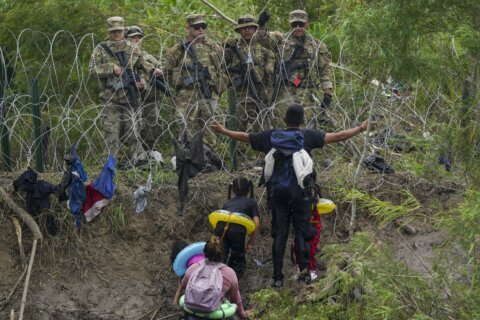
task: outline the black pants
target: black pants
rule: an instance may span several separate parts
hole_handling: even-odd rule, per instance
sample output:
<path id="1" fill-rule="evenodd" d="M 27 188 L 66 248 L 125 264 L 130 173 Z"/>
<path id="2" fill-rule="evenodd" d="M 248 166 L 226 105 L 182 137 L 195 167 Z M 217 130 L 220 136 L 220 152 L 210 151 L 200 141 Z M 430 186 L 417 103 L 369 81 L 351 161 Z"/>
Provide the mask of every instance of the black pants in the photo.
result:
<path id="1" fill-rule="evenodd" d="M 274 267 L 273 280 L 281 280 L 284 278 L 283 271 L 283 261 L 288 237 L 290 222 L 292 223 L 295 234 L 295 241 L 297 245 L 300 261 L 297 262 L 301 270 L 307 267 L 309 263 L 309 253 L 307 244 L 312 235 L 309 226 L 309 221 L 312 199 L 308 196 L 301 196 L 295 199 L 291 199 L 284 197 L 272 196 L 269 200 L 269 205 L 272 211 L 272 237 L 274 238 L 272 248 L 273 267 Z"/>
<path id="2" fill-rule="evenodd" d="M 246 230 L 243 226 L 235 224 L 230 223 L 227 230 L 224 235 L 225 227 L 226 223 L 222 222 L 218 222 L 214 232 L 216 236 L 221 237 L 223 236 L 222 242 L 223 256 L 224 263 L 226 264 L 234 270 L 236 274 L 238 279 L 240 279 L 244 272 L 246 267 L 245 242 L 246 236 Z"/>

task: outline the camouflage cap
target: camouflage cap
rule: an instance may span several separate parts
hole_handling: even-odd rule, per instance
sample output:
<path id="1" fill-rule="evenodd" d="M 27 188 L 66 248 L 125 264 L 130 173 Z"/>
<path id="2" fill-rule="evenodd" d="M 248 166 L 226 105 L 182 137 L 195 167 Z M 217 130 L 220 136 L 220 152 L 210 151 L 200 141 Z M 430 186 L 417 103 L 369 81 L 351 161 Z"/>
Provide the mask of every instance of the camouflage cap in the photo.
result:
<path id="1" fill-rule="evenodd" d="M 206 24 L 206 22 L 204 18 L 204 15 L 200 14 L 192 14 L 187 16 L 187 23 L 190 27 L 192 25 L 203 24 L 201 23 Z"/>
<path id="2" fill-rule="evenodd" d="M 289 21 L 290 23 L 297 22 L 302 22 L 307 23 L 308 21 L 308 15 L 306 11 L 302 10 L 295 10 L 291 12 L 290 13 L 289 17 Z"/>
<path id="3" fill-rule="evenodd" d="M 108 31 L 110 32 L 112 31 L 123 30 L 125 29 L 124 24 L 124 20 L 123 18 L 118 16 L 114 16 L 107 19 L 107 23 Z"/>
<path id="4" fill-rule="evenodd" d="M 143 37 L 143 31 L 140 27 L 136 26 L 131 26 L 126 28 L 126 34 L 125 32 L 126 37 L 130 37 L 137 36 Z"/>
<path id="5" fill-rule="evenodd" d="M 241 29 L 247 27 L 253 26 L 258 28 L 258 24 L 257 24 L 254 16 L 249 14 L 245 15 L 240 16 L 237 22 L 238 23 L 235 27 L 234 29 L 237 33 Z"/>

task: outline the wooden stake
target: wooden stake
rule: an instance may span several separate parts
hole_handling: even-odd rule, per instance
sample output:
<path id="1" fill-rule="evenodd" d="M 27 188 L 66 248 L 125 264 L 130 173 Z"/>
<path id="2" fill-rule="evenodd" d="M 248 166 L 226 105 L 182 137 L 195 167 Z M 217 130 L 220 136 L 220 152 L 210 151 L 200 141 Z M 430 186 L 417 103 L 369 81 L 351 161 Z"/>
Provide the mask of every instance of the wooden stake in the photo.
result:
<path id="1" fill-rule="evenodd" d="M 21 302 L 20 314 L 19 315 L 19 320 L 23 320 L 23 316 L 25 308 L 28 289 L 29 283 L 30 278 L 34 260 L 36 251 L 37 243 L 38 239 L 34 239 L 33 242 L 32 247 L 32 251 L 30 257 L 30 261 L 28 267 L 28 269 L 25 281 L 24 289 Z"/>

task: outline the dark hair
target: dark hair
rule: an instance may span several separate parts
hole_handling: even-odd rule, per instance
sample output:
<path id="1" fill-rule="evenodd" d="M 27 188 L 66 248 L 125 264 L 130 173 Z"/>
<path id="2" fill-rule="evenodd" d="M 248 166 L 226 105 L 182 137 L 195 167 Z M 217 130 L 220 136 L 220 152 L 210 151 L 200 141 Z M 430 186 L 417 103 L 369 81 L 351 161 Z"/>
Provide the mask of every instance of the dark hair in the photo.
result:
<path id="1" fill-rule="evenodd" d="M 206 244 L 204 248 L 204 252 L 205 256 L 209 261 L 216 262 L 222 262 L 223 260 L 223 254 L 221 242 L 220 238 L 217 236 L 212 236 Z"/>
<path id="2" fill-rule="evenodd" d="M 302 124 L 304 121 L 304 108 L 302 105 L 298 104 L 293 104 L 287 109 L 284 120 L 288 125 L 298 126 Z"/>
<path id="3" fill-rule="evenodd" d="M 184 240 L 178 239 L 176 241 L 175 239 L 172 245 L 171 253 L 170 258 L 172 266 L 178 254 L 188 245 Z"/>
<path id="4" fill-rule="evenodd" d="M 241 176 L 236 178 L 229 184 L 228 193 L 228 199 L 230 199 L 232 190 L 233 190 L 233 193 L 237 196 L 247 196 L 250 190 L 250 197 L 253 198 L 254 193 L 254 189 L 253 182 L 242 176 Z"/>

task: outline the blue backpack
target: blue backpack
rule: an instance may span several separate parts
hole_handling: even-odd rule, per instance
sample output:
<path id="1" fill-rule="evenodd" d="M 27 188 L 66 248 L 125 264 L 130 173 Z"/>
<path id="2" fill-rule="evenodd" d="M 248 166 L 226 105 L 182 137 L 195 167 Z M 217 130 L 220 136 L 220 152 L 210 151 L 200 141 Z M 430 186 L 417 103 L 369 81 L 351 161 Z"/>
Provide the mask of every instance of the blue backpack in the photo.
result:
<path id="1" fill-rule="evenodd" d="M 271 136 L 271 144 L 276 150 L 273 156 L 275 160 L 273 172 L 271 177 L 267 184 L 270 195 L 276 195 L 274 196 L 293 198 L 299 197 L 302 193 L 302 189 L 298 184 L 297 178 L 293 166 L 293 159 L 292 155 L 296 152 L 304 148 L 304 135 L 302 131 L 274 131 Z"/>

